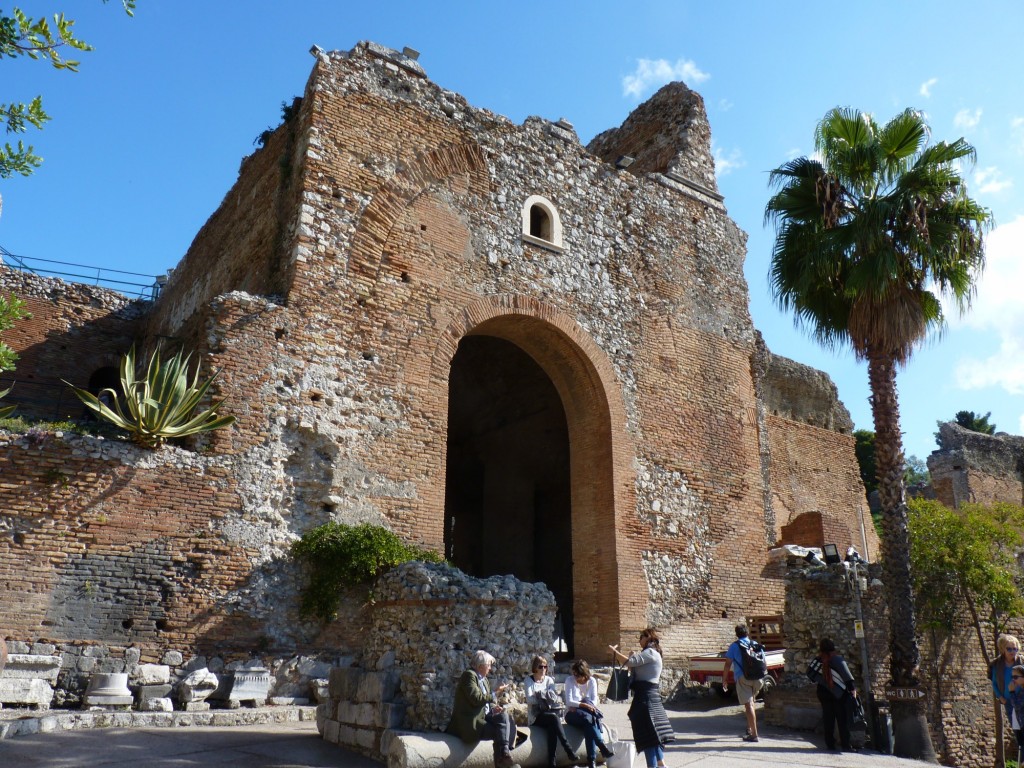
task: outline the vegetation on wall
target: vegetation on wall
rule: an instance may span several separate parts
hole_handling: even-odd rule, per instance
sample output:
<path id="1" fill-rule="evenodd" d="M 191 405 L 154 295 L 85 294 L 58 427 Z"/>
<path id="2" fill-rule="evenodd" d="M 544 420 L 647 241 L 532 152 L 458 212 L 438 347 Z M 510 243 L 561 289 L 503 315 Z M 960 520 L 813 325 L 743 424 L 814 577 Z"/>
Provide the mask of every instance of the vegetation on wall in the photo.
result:
<path id="1" fill-rule="evenodd" d="M 995 638 L 1007 629 L 1007 618 L 1024 614 L 1024 577 L 1018 557 L 1024 545 L 1024 507 L 1000 502 L 990 505 L 964 504 L 954 511 L 936 501 L 916 499 L 910 501 L 909 528 L 915 604 L 922 628 L 932 629 L 936 658 L 942 641 L 957 624 L 957 616 L 966 607 L 985 663 L 990 664 L 998 654 Z M 1003 750 L 1001 703 L 995 699 L 997 764 L 1002 764 Z M 944 675 L 936 669 L 936 678 L 940 686 Z"/>
<path id="2" fill-rule="evenodd" d="M 220 416 L 216 413 L 224 401 L 218 401 L 203 409 L 198 408 L 219 371 L 204 380 L 200 380 L 198 364 L 190 380 L 188 368 L 191 356 L 180 351 L 167 361 L 162 361 L 159 348 L 152 354 L 143 377 L 137 377 L 134 347 L 122 359 L 120 367 L 121 393 L 107 387 L 97 395 L 69 384 L 81 401 L 101 418 L 127 431 L 133 441 L 146 448 L 157 448 L 166 440 L 219 429 L 235 422 L 234 416 Z"/>
<path id="3" fill-rule="evenodd" d="M 6 297 L 0 295 L 0 333 L 10 329 L 19 320 L 29 316 L 24 309 L 24 303 L 12 294 Z M 0 341 L 0 373 L 14 369 L 18 356 L 10 346 Z M 0 419 L 6 418 L 15 410 L 15 406 L 0 407 Z M 0 398 L 4 397 L 10 391 L 11 387 L 0 391 Z"/>
<path id="4" fill-rule="evenodd" d="M 981 416 L 972 411 L 962 410 L 956 413 L 953 421 L 960 426 L 971 431 L 989 435 L 993 435 L 996 431 L 996 424 L 988 422 L 991 415 L 990 411 Z M 940 432 L 933 433 L 937 443 L 941 448 Z M 937 421 L 937 425 L 941 428 L 945 422 L 941 421 Z"/>
<path id="5" fill-rule="evenodd" d="M 411 561 L 444 562 L 437 552 L 408 545 L 389 529 L 367 523 L 352 526 L 332 521 L 308 531 L 292 546 L 291 555 L 305 566 L 309 581 L 301 593 L 300 614 L 326 622 L 336 617 L 343 591 L 349 588 L 367 585 L 386 571 L 402 563 Z"/>

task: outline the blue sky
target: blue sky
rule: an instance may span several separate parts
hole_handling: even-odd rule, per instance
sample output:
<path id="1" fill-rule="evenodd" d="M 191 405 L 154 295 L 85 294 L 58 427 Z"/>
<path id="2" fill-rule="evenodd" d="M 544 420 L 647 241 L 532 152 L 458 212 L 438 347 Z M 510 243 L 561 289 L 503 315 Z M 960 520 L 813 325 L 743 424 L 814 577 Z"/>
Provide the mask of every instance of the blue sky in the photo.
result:
<path id="1" fill-rule="evenodd" d="M 753 319 L 773 351 L 824 370 L 835 380 L 858 428 L 872 428 L 866 368 L 849 354 L 821 350 L 772 304 L 766 280 L 773 235 L 763 224 L 768 170 L 811 150 L 814 125 L 833 105 L 855 106 L 886 120 L 907 106 L 926 111 L 936 139 L 966 138 L 978 148 L 978 164 L 967 170 L 972 194 L 993 212 L 997 226 L 988 239 L 988 266 L 970 316 L 952 319 L 945 335 L 919 351 L 898 380 L 906 452 L 924 458 L 934 449 L 935 422 L 963 410 L 989 412 L 1001 431 L 1024 433 L 1024 168 L 1024 90 L 1020 52 L 1024 5 L 1018 2 L 909 2 L 865 0 L 850 7 L 807 2 L 534 2 L 349 2 L 345 0 L 173 0 L 140 0 L 135 19 L 126 18 L 117 1 L 27 2 L 19 5 L 30 16 L 64 11 L 77 20 L 76 32 L 95 46 L 74 74 L 22 59 L 3 61 L 3 101 L 26 100 L 40 93 L 53 122 L 27 137 L 46 162 L 34 176 L 1 181 L 0 245 L 16 254 L 157 275 L 176 263 L 232 184 L 258 133 L 279 123 L 281 102 L 301 93 L 311 68 L 310 45 L 345 51 L 361 40 L 416 48 L 429 78 L 474 103 L 520 122 L 530 115 L 571 120 L 585 144 L 598 132 L 620 124 L 634 107 L 668 80 L 682 79 L 704 96 L 711 122 L 719 181 L 730 214 L 750 236 L 746 264 Z"/>

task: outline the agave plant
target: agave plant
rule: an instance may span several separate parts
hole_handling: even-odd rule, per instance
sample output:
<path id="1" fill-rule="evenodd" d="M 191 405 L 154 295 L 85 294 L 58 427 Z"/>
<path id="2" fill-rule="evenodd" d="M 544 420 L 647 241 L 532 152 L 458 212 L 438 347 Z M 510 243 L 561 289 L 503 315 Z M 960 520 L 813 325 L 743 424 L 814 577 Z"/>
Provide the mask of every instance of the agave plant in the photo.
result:
<path id="1" fill-rule="evenodd" d="M 219 371 L 200 383 L 198 366 L 190 381 L 188 371 L 190 355 L 184 356 L 180 350 L 171 360 L 163 361 L 158 348 L 150 358 L 144 378 L 137 378 L 134 346 L 122 359 L 120 367 L 121 395 L 109 388 L 102 390 L 96 395 L 69 384 L 82 402 L 102 418 L 129 432 L 133 441 L 147 448 L 158 448 L 165 440 L 214 430 L 232 424 L 236 419 L 232 416 L 217 416 L 217 410 L 224 401 L 219 401 L 200 411 L 195 412 Z"/>
<path id="2" fill-rule="evenodd" d="M 0 419 L 6 418 L 13 413 L 17 406 L 15 405 L 11 405 L 9 406 L 0 406 Z M 12 388 L 9 388 L 0 392 L 0 400 L 10 392 Z"/>

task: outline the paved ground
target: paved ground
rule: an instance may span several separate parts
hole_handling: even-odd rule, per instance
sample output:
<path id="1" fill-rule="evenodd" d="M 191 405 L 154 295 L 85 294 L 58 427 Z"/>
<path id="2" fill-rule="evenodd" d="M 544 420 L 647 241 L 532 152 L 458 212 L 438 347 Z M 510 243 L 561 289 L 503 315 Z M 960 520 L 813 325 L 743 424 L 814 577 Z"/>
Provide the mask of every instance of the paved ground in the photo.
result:
<path id="1" fill-rule="evenodd" d="M 228 768 L 320 768 L 332 765 L 347 768 L 379 768 L 379 764 L 321 741 L 312 722 L 237 727 L 201 728 L 100 729 L 39 734 L 0 741 L 0 766 L 66 768 L 83 766 L 110 768 L 221 766 Z M 793 766 L 808 768 L 911 768 L 922 764 L 872 752 L 856 754 L 824 752 L 820 736 L 763 727 L 759 744 L 747 744 L 740 739 L 746 724 L 740 707 L 708 701 L 689 705 L 686 711 L 669 712 L 678 739 L 667 749 L 666 762 L 669 768 L 779 768 Z M 608 725 L 618 730 L 620 739 L 631 737 L 625 704 L 604 704 Z M 633 768 L 643 768 L 644 762 L 640 755 Z"/>

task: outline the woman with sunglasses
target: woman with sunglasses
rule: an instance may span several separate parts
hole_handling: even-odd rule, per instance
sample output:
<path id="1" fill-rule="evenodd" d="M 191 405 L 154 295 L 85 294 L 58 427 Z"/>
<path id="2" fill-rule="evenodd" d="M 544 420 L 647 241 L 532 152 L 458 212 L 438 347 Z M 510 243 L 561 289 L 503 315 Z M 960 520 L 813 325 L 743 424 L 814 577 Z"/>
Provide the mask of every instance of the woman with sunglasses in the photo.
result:
<path id="1" fill-rule="evenodd" d="M 1003 705 L 1008 722 L 1011 716 L 1011 708 L 1009 696 L 1012 669 L 1015 665 L 1024 664 L 1024 657 L 1020 653 L 1020 643 L 1015 636 L 1007 634 L 1000 634 L 997 639 L 997 648 L 999 652 L 999 656 L 991 666 L 991 678 L 993 690 L 996 698 Z"/>
<path id="2" fill-rule="evenodd" d="M 648 627 L 641 632 L 639 639 L 640 650 L 628 655 L 618 650 L 618 646 L 609 645 L 616 660 L 629 666 L 633 698 L 627 714 L 631 723 L 634 740 L 637 749 L 643 751 L 648 768 L 665 768 L 664 755 L 664 745 L 674 741 L 674 733 L 665 711 L 660 691 L 660 679 L 663 668 L 663 661 L 659 631 L 653 627 Z"/>
<path id="3" fill-rule="evenodd" d="M 531 665 L 532 673 L 526 677 L 523 684 L 528 707 L 528 722 L 544 729 L 547 733 L 548 765 L 552 768 L 556 766 L 556 744 L 561 744 L 568 758 L 575 764 L 579 758 L 568 742 L 562 723 L 560 710 L 545 708 L 541 701 L 548 701 L 552 697 L 561 704 L 561 698 L 557 692 L 554 680 L 547 674 L 549 666 L 547 660 L 541 656 L 534 656 Z"/>

